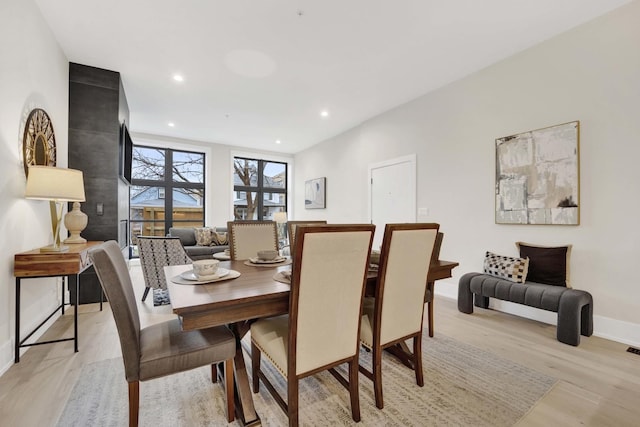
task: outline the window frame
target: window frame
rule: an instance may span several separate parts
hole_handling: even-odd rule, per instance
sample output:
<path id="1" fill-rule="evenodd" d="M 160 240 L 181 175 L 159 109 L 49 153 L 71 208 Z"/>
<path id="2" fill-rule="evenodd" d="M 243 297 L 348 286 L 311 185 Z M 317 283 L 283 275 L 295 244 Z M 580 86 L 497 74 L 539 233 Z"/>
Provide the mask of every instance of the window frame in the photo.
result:
<path id="1" fill-rule="evenodd" d="M 264 213 L 265 209 L 264 202 L 264 198 L 265 194 L 283 194 L 285 199 L 282 207 L 282 211 L 287 212 L 289 208 L 289 170 L 291 166 L 290 161 L 283 159 L 276 159 L 265 156 L 255 155 L 244 153 L 231 153 L 231 171 L 232 193 L 234 196 L 239 193 L 256 193 L 256 201 L 257 205 L 256 210 L 257 215 L 255 219 L 244 219 L 251 221 L 259 221 L 264 220 Z M 257 162 L 258 166 L 257 171 L 257 182 L 256 186 L 246 185 L 235 185 L 235 163 L 236 159 L 239 159 Z M 284 187 L 264 187 L 264 169 L 266 163 L 276 163 L 284 166 Z M 231 205 L 232 217 L 236 221 L 236 208 L 233 199 Z"/>

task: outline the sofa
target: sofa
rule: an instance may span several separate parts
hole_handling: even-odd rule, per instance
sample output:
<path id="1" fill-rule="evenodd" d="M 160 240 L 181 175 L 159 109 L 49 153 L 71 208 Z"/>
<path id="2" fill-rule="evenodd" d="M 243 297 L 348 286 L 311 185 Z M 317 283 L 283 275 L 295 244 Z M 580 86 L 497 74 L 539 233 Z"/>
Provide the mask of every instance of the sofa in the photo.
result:
<path id="1" fill-rule="evenodd" d="M 230 248 L 227 244 L 218 244 L 214 242 L 207 245 L 203 244 L 198 244 L 196 236 L 196 227 L 171 227 L 167 236 L 170 237 L 178 237 L 180 240 L 188 256 L 193 260 L 205 259 L 212 258 L 214 253 L 222 252 Z M 227 227 L 212 227 L 211 230 L 214 230 L 218 233 L 227 233 Z"/>
<path id="2" fill-rule="evenodd" d="M 458 296 L 458 308 L 460 312 L 471 314 L 474 306 L 488 309 L 490 297 L 557 313 L 557 340 L 563 343 L 575 346 L 580 344 L 580 335 L 591 336 L 593 332 L 593 300 L 591 294 L 583 290 L 572 289 L 569 274 L 570 257 L 572 245 L 554 246 L 544 246 L 522 242 L 516 242 L 520 257 L 505 256 L 486 251 L 483 273 L 474 272 L 465 274 L 459 279 Z"/>

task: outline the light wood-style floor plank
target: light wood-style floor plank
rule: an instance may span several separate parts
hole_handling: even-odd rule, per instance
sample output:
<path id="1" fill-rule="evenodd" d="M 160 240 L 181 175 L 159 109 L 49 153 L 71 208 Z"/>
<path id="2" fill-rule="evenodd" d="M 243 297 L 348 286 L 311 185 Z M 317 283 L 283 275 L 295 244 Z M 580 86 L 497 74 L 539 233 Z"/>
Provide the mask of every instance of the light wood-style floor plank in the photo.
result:
<path id="1" fill-rule="evenodd" d="M 517 426 L 636 426 L 640 417 L 640 356 L 626 352 L 626 345 L 595 337 L 583 337 L 580 346 L 574 347 L 557 342 L 555 327 L 515 316 L 490 310 L 477 309 L 472 316 L 458 312 L 455 301 L 438 297 L 435 304 L 435 334 L 441 333 L 552 376 L 559 380 L 552 390 L 519 422 Z M 32 347 L 21 357 L 21 362 L 10 368 L 0 379 L 0 424 L 10 426 L 53 426 L 60 415 L 83 366 L 89 363 L 120 356 L 120 344 L 108 303 L 100 313 L 98 304 L 82 305 L 79 311 L 80 352 L 74 354 L 72 341 Z M 143 326 L 173 317 L 170 306 L 154 307 L 151 294 L 145 303 L 138 302 Z M 73 335 L 72 310 L 68 310 L 45 334 L 44 339 Z M 133 264 L 131 270 L 137 298 L 141 298 L 144 287 L 140 266 Z"/>

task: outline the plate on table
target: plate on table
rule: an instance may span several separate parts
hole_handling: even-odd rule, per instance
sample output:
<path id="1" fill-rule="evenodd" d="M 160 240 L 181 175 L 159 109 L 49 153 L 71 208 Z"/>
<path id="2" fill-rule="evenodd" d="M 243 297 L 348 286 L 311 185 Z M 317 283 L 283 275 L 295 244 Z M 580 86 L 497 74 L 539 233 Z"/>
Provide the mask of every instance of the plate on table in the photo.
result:
<path id="1" fill-rule="evenodd" d="M 263 260 L 259 258 L 255 257 L 253 258 L 249 258 L 249 262 L 256 264 L 273 264 L 282 262 L 287 260 L 287 257 L 283 256 L 279 256 L 271 260 Z"/>
<path id="2" fill-rule="evenodd" d="M 196 276 L 193 270 L 189 270 L 182 273 L 180 275 L 181 278 L 187 280 L 196 282 L 200 282 L 219 279 L 228 275 L 230 271 L 224 268 L 218 268 L 215 274 L 207 276 L 199 276 L 201 277 Z"/>

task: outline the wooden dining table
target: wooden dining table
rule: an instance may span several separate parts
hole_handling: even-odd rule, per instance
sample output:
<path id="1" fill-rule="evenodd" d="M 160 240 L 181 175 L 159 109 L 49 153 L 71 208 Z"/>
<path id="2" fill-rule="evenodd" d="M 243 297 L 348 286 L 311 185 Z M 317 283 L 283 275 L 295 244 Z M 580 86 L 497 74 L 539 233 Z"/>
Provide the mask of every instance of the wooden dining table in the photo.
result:
<path id="1" fill-rule="evenodd" d="M 286 314 L 289 308 L 289 297 L 290 285 L 273 279 L 277 272 L 292 269 L 290 264 L 270 267 L 246 265 L 244 261 L 221 261 L 219 267 L 237 271 L 241 274 L 234 279 L 204 284 L 180 284 L 171 280 L 177 276 L 191 269 L 191 265 L 166 266 L 165 273 L 173 311 L 180 317 L 183 330 L 193 330 L 227 324 L 236 337 L 236 354 L 234 359 L 235 371 L 236 410 L 238 418 L 244 426 L 254 426 L 261 425 L 260 419 L 255 409 L 251 393 L 249 377 L 245 364 L 241 341 L 249 330 L 251 322 L 256 319 Z M 440 260 L 431 264 L 428 280 L 432 287 L 435 280 L 451 277 L 451 271 L 459 263 Z M 367 276 L 368 293 L 375 288 L 377 272 L 371 270 Z"/>

